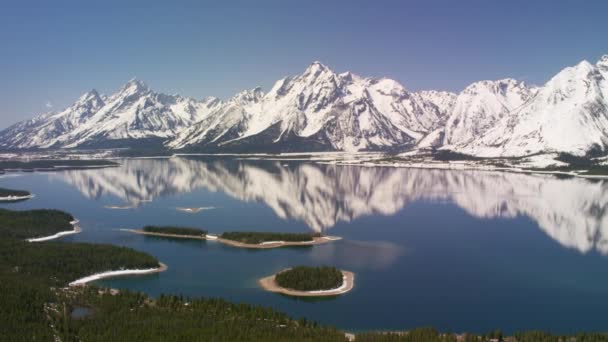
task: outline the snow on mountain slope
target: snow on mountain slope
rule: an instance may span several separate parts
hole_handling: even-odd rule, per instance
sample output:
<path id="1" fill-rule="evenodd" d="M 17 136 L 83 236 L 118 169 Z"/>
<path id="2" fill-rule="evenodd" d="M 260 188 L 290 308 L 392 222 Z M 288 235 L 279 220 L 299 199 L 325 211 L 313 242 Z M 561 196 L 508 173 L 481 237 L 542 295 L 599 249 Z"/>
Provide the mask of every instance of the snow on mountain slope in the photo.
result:
<path id="1" fill-rule="evenodd" d="M 482 81 L 471 84 L 462 92 L 457 97 L 451 114 L 445 125 L 444 145 L 463 145 L 476 140 L 495 125 L 497 121 L 506 116 L 512 111 L 520 107 L 534 95 L 537 89 L 528 87 L 525 83 L 510 78 L 496 81 Z"/>
<path id="2" fill-rule="evenodd" d="M 388 79 L 365 79 L 348 72 L 337 74 L 321 63 L 315 61 L 301 75 L 284 78 L 276 82 L 270 91 L 263 96 L 256 97 L 254 101 L 242 102 L 231 100 L 210 117 L 178 135 L 168 146 L 175 149 L 216 144 L 225 148 L 238 143 L 264 140 L 266 144 L 278 145 L 294 140 L 305 142 L 311 140 L 327 144 L 326 149 L 351 151 L 391 147 L 410 144 L 441 123 L 446 116 L 453 94 L 442 92 L 409 93 L 399 82 Z M 218 125 L 226 127 L 217 130 Z"/>
<path id="3" fill-rule="evenodd" d="M 15 125 L 0 133 L 0 147 L 13 148 L 31 148 L 64 147 L 68 148 L 86 145 L 104 144 L 115 141 L 155 138 L 165 139 L 173 137 L 177 132 L 204 118 L 215 108 L 222 104 L 217 98 L 209 98 L 199 102 L 193 99 L 156 93 L 149 89 L 143 82 L 132 79 L 116 93 L 108 97 L 102 97 L 94 90 L 85 94 L 71 106 L 62 112 L 45 114 L 30 120 Z"/>
<path id="4" fill-rule="evenodd" d="M 260 88 L 241 92 L 221 105 L 217 107 L 201 120 L 178 134 L 175 139 L 166 144 L 170 148 L 178 149 L 188 145 L 195 145 L 218 144 L 223 140 L 229 140 L 238 137 L 239 133 L 246 129 L 250 115 L 245 110 L 248 105 L 258 103 L 263 95 L 263 93 Z"/>
<path id="5" fill-rule="evenodd" d="M 131 80 L 117 93 L 107 98 L 107 104 L 82 125 L 69 134 L 61 138 L 60 142 L 66 147 L 76 147 L 91 141 L 104 140 L 138 139 L 151 138 L 160 138 L 164 139 L 172 137 L 183 129 L 205 117 L 214 107 L 220 104 L 217 100 L 212 98 L 202 102 L 198 102 L 192 99 L 155 93 L 142 82 L 137 80 Z"/>
<path id="6" fill-rule="evenodd" d="M 595 66 L 586 61 L 584 61 L 575 66 L 564 69 L 545 84 L 532 99 L 509 115 L 504 117 L 491 129 L 479 139 L 459 148 L 460 152 L 484 157 L 499 156 L 519 156 L 543 152 L 565 152 L 576 155 L 582 156 L 591 151 L 605 151 L 608 144 L 608 84 L 607 73 L 608 57 L 604 56 Z"/>
<path id="7" fill-rule="evenodd" d="M 13 125 L 0 133 L 0 147 L 13 148 L 52 147 L 57 145 L 60 138 L 64 135 L 77 128 L 89 119 L 101 108 L 105 105 L 103 98 L 100 96 L 96 90 L 92 90 L 84 94 L 70 107 L 58 113 L 48 113 L 26 121 Z"/>
<path id="8" fill-rule="evenodd" d="M 411 92 L 396 81 L 386 78 L 364 78 L 348 72 L 338 74 L 319 62 L 312 63 L 302 74 L 281 79 L 266 94 L 259 88 L 242 92 L 223 102 L 215 97 L 199 101 L 179 96 L 156 93 L 140 81 L 131 80 L 115 94 L 105 97 L 93 90 L 85 94 L 75 103 L 64 111 L 45 114 L 9 127 L 0 133 L 0 148 L 97 147 L 129 147 L 151 143 L 177 150 L 199 150 L 213 152 L 286 152 L 390 150 L 405 151 L 413 148 L 428 149 L 438 148 L 482 157 L 521 156 L 538 153 L 566 152 L 582 156 L 591 151 L 605 153 L 608 149 L 608 54 L 594 65 L 586 62 L 564 69 L 540 88 L 530 87 L 523 82 L 510 79 L 476 82 L 457 95 L 449 92 L 429 91 Z"/>

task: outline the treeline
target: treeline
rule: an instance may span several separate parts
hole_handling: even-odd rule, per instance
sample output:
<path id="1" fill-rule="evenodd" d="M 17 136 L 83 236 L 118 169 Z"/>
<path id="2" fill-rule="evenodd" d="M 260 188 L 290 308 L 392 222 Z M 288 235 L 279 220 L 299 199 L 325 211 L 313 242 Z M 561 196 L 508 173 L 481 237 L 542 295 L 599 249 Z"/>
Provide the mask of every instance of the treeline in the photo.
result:
<path id="1" fill-rule="evenodd" d="M 312 241 L 316 237 L 321 237 L 320 233 L 311 234 L 309 233 L 285 233 L 263 232 L 226 232 L 221 235 L 221 238 L 249 244 L 260 244 L 264 242 L 277 241 L 297 242 Z"/>
<path id="2" fill-rule="evenodd" d="M 104 245 L 61 243 L 31 243 L 2 237 L 0 241 L 0 341 L 51 341 L 52 332 L 44 309 L 48 304 L 58 302 L 52 288 L 59 289 L 65 287 L 71 281 L 96 273 L 124 268 L 149 268 L 158 266 L 158 262 L 151 256 L 126 248 Z"/>
<path id="3" fill-rule="evenodd" d="M 203 340 L 226 341 L 297 340 L 320 341 L 345 341 L 344 334 L 334 328 L 320 326 L 304 319 L 294 320 L 283 314 L 267 308 L 242 304 L 233 304 L 220 299 L 185 299 L 173 296 L 162 296 L 156 301 L 142 294 L 122 291 L 117 295 L 112 295 L 93 286 L 63 289 L 70 281 L 95 273 L 124 268 L 148 268 L 158 266 L 158 260 L 148 255 L 128 248 L 106 245 L 55 242 L 31 243 L 9 237 L 7 231 L 0 231 L 0 341 L 53 341 L 57 336 L 63 341 L 199 341 Z M 71 318 L 71 308 L 82 305 L 91 307 L 93 314 L 81 319 Z M 0 226 L 16 227 L 11 222 L 11 213 L 5 213 L 4 218 L 0 215 Z M 42 214 L 46 211 L 34 211 L 29 214 Z"/>
<path id="4" fill-rule="evenodd" d="M 76 300 L 95 308 L 95 312 L 91 318 L 78 320 L 69 319 L 67 338 L 63 341 L 79 340 L 89 341 L 264 341 L 346 341 L 344 333 L 334 328 L 321 326 L 305 319 L 295 320 L 282 313 L 269 308 L 244 304 L 234 304 L 221 299 L 190 299 L 173 296 L 162 296 L 153 301 L 142 295 L 125 291 L 115 296 L 107 294 L 100 295 L 94 288 L 84 290 Z M 61 319 L 54 324 L 59 327 L 66 326 Z"/>
<path id="5" fill-rule="evenodd" d="M 57 210 L 49 210 L 45 209 L 22 211 L 15 211 L 4 209 L 0 209 L 0 236 L 7 238 L 24 239 L 48 236 L 63 231 L 68 231 L 74 229 L 70 223 L 74 218 L 70 214 Z"/>
<path id="6" fill-rule="evenodd" d="M 419 328 L 404 332 L 370 332 L 357 334 L 356 339 L 357 342 L 454 342 L 458 341 L 465 342 L 479 342 L 482 340 L 477 336 L 464 334 L 460 340 L 458 340 L 457 336 L 453 334 L 441 334 L 433 328 L 424 327 L 426 328 Z"/>
<path id="7" fill-rule="evenodd" d="M 0 188 L 0 197 L 17 196 L 21 196 L 19 197 L 26 196 L 32 195 L 31 194 L 31 193 L 27 191 L 19 190 L 5 189 L 7 188 Z"/>
<path id="8" fill-rule="evenodd" d="M 330 267 L 326 266 L 318 267 L 298 266 L 282 272 L 278 273 L 275 278 L 276 283 L 282 287 L 302 291 L 309 291 L 334 289 L 340 287 L 343 283 L 343 275 L 341 271 L 334 267 Z"/>
<path id="9" fill-rule="evenodd" d="M 12 272 L 28 276 L 42 277 L 48 285 L 62 287 L 74 280 L 96 273 L 113 270 L 124 269 L 144 269 L 155 268 L 159 266 L 158 260 L 147 254 L 133 250 L 129 248 L 110 245 L 79 243 L 65 243 L 57 242 L 29 243 L 21 240 L 5 239 L 0 239 L 0 262 L 11 268 Z"/>
<path id="10" fill-rule="evenodd" d="M 180 235 L 192 235 L 197 236 L 206 235 L 207 231 L 197 228 L 182 227 L 168 226 L 145 226 L 143 229 L 144 232 Z"/>
<path id="11" fill-rule="evenodd" d="M 100 159 L 94 159 L 92 160 L 36 160 L 28 161 L 8 160 L 0 161 L 0 170 L 12 169 L 33 171 L 36 170 L 53 170 L 60 166 L 62 170 L 67 169 L 75 169 L 83 167 L 100 166 L 116 166 L 120 164 L 112 161 Z"/>
<path id="12" fill-rule="evenodd" d="M 572 335 L 557 335 L 546 332 L 538 331 L 533 331 L 516 333 L 512 336 L 504 336 L 500 330 L 493 331 L 489 333 L 481 335 L 464 333 L 465 334 L 440 333 L 436 330 L 432 328 L 418 328 L 409 331 L 401 332 L 369 332 L 356 335 L 356 342 L 457 342 L 484 342 L 489 341 L 512 342 L 608 342 L 608 333 L 584 333 Z"/>

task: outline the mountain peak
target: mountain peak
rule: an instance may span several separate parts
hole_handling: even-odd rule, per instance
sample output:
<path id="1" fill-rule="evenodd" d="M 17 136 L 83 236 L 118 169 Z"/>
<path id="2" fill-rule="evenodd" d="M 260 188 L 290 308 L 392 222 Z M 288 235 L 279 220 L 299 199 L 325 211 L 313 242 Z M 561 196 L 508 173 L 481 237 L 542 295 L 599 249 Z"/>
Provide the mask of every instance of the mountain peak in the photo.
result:
<path id="1" fill-rule="evenodd" d="M 332 72 L 330 68 L 318 61 L 314 61 L 309 65 L 305 71 L 304 75 L 313 75 L 317 76 L 322 73 L 327 72 Z"/>
<path id="2" fill-rule="evenodd" d="M 239 93 L 232 98 L 233 101 L 244 103 L 257 103 L 264 95 L 264 93 L 261 87 L 257 87 L 252 89 L 243 91 Z"/>
<path id="3" fill-rule="evenodd" d="M 605 72 L 608 72 L 608 53 L 607 55 L 603 55 L 596 64 L 599 69 Z"/>
<path id="4" fill-rule="evenodd" d="M 75 105 L 80 105 L 91 102 L 96 102 L 96 106 L 97 105 L 104 102 L 100 95 L 96 89 L 91 89 L 91 90 L 81 95 L 77 101 L 76 100 Z"/>
<path id="5" fill-rule="evenodd" d="M 130 79 L 122 88 L 119 92 L 124 93 L 133 94 L 141 92 L 145 92 L 149 90 L 148 86 L 142 81 L 134 77 L 134 78 Z"/>

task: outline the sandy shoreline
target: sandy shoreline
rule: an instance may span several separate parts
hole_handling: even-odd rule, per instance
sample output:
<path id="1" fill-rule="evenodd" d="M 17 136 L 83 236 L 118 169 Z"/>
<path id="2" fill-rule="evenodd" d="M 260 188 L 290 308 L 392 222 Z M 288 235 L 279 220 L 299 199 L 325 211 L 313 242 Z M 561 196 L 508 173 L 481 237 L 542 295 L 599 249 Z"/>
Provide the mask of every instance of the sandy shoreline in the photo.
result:
<path id="1" fill-rule="evenodd" d="M 138 275 L 143 275 L 163 272 L 167 270 L 168 266 L 164 264 L 159 262 L 159 268 L 143 269 L 135 269 L 127 270 L 109 271 L 95 274 L 85 277 L 81 278 L 69 283 L 69 287 L 78 286 L 85 286 L 87 283 L 98 280 L 103 279 L 121 276 Z"/>
<path id="2" fill-rule="evenodd" d="M 291 296 L 308 297 L 333 296 L 341 295 L 350 291 L 354 288 L 354 273 L 352 272 L 341 270 L 343 277 L 343 284 L 339 287 L 335 289 L 312 291 L 301 291 L 280 287 L 275 280 L 276 274 L 259 279 L 258 283 L 264 290 L 272 292 L 279 293 Z M 289 269 L 287 269 L 278 273 L 280 273 Z"/>
<path id="3" fill-rule="evenodd" d="M 215 235 L 209 234 L 205 235 L 183 235 L 163 233 L 147 232 L 135 229 L 119 229 L 122 231 L 143 235 L 155 236 L 173 238 L 202 240 L 215 241 L 234 247 L 256 249 L 266 249 L 293 246 L 309 246 L 327 243 L 339 240 L 342 238 L 333 236 L 315 237 L 310 241 L 295 242 L 283 241 L 270 241 L 259 244 L 252 244 L 244 243 L 232 240 L 224 239 Z"/>
<path id="4" fill-rule="evenodd" d="M 80 233 L 82 230 L 78 224 L 80 220 L 75 220 L 70 222 L 74 229 L 71 231 L 65 231 L 59 232 L 50 236 L 43 237 L 39 238 L 32 238 L 26 240 L 29 242 L 40 242 L 52 240 L 65 236 Z"/>
<path id="5" fill-rule="evenodd" d="M 272 241 L 264 242 L 260 244 L 251 244 L 220 238 L 217 239 L 218 242 L 223 243 L 230 246 L 242 248 L 259 249 L 266 249 L 283 247 L 296 246 L 309 246 L 323 244 L 342 239 L 340 237 L 328 236 L 322 237 L 314 237 L 313 240 L 309 241 L 292 242 L 288 241 Z"/>

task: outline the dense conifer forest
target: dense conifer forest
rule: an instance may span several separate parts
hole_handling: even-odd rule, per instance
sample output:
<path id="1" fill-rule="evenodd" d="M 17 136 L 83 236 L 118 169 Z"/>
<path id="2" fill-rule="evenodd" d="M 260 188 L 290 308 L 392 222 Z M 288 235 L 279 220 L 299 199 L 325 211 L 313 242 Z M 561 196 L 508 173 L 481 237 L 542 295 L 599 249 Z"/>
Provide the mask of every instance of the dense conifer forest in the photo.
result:
<path id="1" fill-rule="evenodd" d="M 46 171 L 61 168 L 62 170 L 69 169 L 76 169 L 86 167 L 116 166 L 119 164 L 112 161 L 99 159 L 85 160 L 70 160 L 48 159 L 46 160 L 33 160 L 29 161 L 5 160 L 0 161 L 0 170 L 23 170 L 30 171 L 41 170 Z"/>
<path id="2" fill-rule="evenodd" d="M 180 235 L 191 236 L 197 236 L 206 235 L 207 231 L 197 228 L 182 227 L 166 226 L 145 226 L 142 230 L 145 232 L 153 233 L 168 234 Z"/>
<path id="3" fill-rule="evenodd" d="M 312 241 L 316 237 L 320 237 L 320 234 L 300 233 L 285 233 L 263 232 L 226 232 L 221 235 L 221 238 L 249 244 L 259 244 L 264 242 L 275 241 L 297 242 L 308 241 Z"/>
<path id="4" fill-rule="evenodd" d="M 323 266 L 321 267 L 316 267 L 298 266 L 282 272 L 278 273 L 275 278 L 276 283 L 280 286 L 285 288 L 303 291 L 328 290 L 337 288 L 341 286 L 343 282 L 343 275 L 341 271 L 334 267 Z"/>
<path id="5" fill-rule="evenodd" d="M 558 335 L 540 331 L 533 331 L 516 333 L 512 336 L 505 336 L 498 330 L 482 335 L 464 333 L 460 334 L 446 333 L 440 333 L 436 330 L 432 328 L 419 328 L 404 332 L 369 332 L 356 335 L 356 342 L 457 342 L 484 342 L 488 341 L 511 342 L 604 342 L 608 341 L 608 334 L 604 333 L 584 333 L 572 335 Z"/>
<path id="6" fill-rule="evenodd" d="M 202 341 L 210 340 L 221 341 L 299 340 L 320 341 L 345 341 L 344 334 L 333 328 L 320 326 L 304 319 L 294 320 L 271 309 L 242 304 L 234 304 L 218 299 L 186 299 L 173 296 L 162 296 L 154 301 L 143 294 L 122 291 L 118 294 L 91 286 L 72 288 L 66 287 L 69 282 L 91 274 L 117 269 L 158 267 L 158 261 L 149 255 L 127 248 L 108 245 L 52 242 L 32 243 L 24 241 L 26 231 L 38 234 L 37 225 L 50 226 L 54 222 L 61 227 L 73 219 L 70 214 L 49 210 L 36 210 L 25 212 L 3 210 L 0 219 L 0 274 L 0 341 L 53 341 L 56 336 L 63 341 Z M 72 307 L 85 306 L 91 309 L 92 314 L 83 318 L 72 318 L 70 314 Z"/>
<path id="7" fill-rule="evenodd" d="M 4 209 L 0 209 L 0 236 L 7 238 L 24 239 L 48 236 L 63 231 L 69 231 L 74 229 L 70 223 L 74 219 L 71 214 L 56 210 L 49 210 L 43 209 L 24 211 L 15 211 Z"/>
<path id="8" fill-rule="evenodd" d="M 0 188 L 0 197 L 17 196 L 27 196 L 31 195 L 30 192 L 21 190 L 15 190 L 3 188 Z"/>
<path id="9" fill-rule="evenodd" d="M 37 225 L 64 227 L 73 218 L 69 214 L 51 210 L 35 210 L 24 212 L 1 210 L 0 228 L 0 341 L 243 341 L 347 341 L 344 332 L 304 319 L 293 319 L 282 313 L 264 307 L 231 303 L 221 299 L 193 299 L 164 295 L 154 300 L 140 293 L 102 289 L 92 285 L 84 287 L 67 287 L 68 282 L 94 273 L 125 268 L 149 268 L 158 266 L 158 261 L 152 256 L 127 248 L 108 245 L 54 242 L 26 243 L 24 232 L 41 233 Z M 460 335 L 460 341 L 487 341 L 491 338 L 507 341 L 577 341 L 608 341 L 608 334 L 582 334 L 570 337 L 553 335 L 540 332 L 526 332 L 504 339 L 498 331 L 484 336 Z M 363 333 L 356 336 L 356 341 L 457 341 L 457 336 L 453 334 L 441 334 L 433 329 L 424 328 L 402 333 Z M 306 288 L 336 287 L 340 272 L 332 267 L 319 268 L 295 268 L 294 279 L 298 280 L 313 270 L 320 273 L 323 280 Z M 90 312 L 83 317 L 72 316 L 72 309 L 86 307 Z"/>

